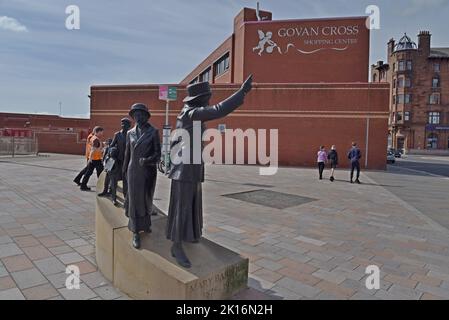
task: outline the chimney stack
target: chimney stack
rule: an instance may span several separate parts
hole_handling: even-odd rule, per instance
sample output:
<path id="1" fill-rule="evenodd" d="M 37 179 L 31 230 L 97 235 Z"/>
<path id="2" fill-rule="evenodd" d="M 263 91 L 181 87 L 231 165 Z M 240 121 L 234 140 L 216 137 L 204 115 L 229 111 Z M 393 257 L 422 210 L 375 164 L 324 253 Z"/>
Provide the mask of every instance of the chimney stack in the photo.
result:
<path id="1" fill-rule="evenodd" d="M 391 38 L 388 43 L 388 56 L 391 56 L 393 54 L 395 47 L 395 40 L 392 38 Z"/>
<path id="2" fill-rule="evenodd" d="M 430 54 L 431 40 L 431 35 L 429 31 L 420 31 L 418 35 L 418 49 L 428 55 Z"/>

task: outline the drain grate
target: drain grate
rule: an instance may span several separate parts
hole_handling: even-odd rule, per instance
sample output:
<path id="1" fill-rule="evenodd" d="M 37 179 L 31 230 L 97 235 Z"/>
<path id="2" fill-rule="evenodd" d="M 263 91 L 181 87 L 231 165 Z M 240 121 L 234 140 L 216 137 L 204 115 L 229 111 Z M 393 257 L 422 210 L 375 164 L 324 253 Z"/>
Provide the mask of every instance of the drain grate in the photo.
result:
<path id="1" fill-rule="evenodd" d="M 273 191 L 269 190 L 253 190 L 255 191 L 244 192 L 226 195 L 223 196 L 229 198 L 264 206 L 277 209 L 285 209 L 301 205 L 315 201 L 319 200 L 318 199 L 283 193 Z"/>

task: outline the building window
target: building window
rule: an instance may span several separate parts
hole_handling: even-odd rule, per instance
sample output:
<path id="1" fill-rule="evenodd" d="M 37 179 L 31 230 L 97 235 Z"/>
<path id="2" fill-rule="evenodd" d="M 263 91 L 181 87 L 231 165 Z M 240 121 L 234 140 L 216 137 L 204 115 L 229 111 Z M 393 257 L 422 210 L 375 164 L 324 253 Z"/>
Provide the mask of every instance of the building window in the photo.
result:
<path id="1" fill-rule="evenodd" d="M 397 80 L 395 77 L 393 80 L 393 88 L 396 88 Z"/>
<path id="2" fill-rule="evenodd" d="M 440 104 L 440 94 L 438 93 L 432 93 L 429 97 L 429 104 L 433 105 L 437 105 Z"/>
<path id="3" fill-rule="evenodd" d="M 398 112 L 397 115 L 397 120 L 398 122 L 402 122 L 403 120 L 403 116 L 402 112 Z"/>
<path id="4" fill-rule="evenodd" d="M 432 88 L 439 88 L 440 86 L 440 79 L 438 77 L 434 77 L 432 80 Z"/>
<path id="5" fill-rule="evenodd" d="M 412 95 L 410 94 L 405 94 L 404 103 L 406 104 L 410 104 L 412 101 Z"/>
<path id="6" fill-rule="evenodd" d="M 427 149 L 437 149 L 438 147 L 438 138 L 437 134 L 432 133 L 430 134 L 429 135 L 427 141 Z"/>
<path id="7" fill-rule="evenodd" d="M 410 87 L 411 86 L 411 82 L 410 78 L 408 78 L 400 77 L 398 80 L 398 88 Z"/>
<path id="8" fill-rule="evenodd" d="M 407 104 L 411 103 L 412 99 L 412 98 L 411 94 L 400 94 L 396 96 L 396 103 L 399 104 Z"/>
<path id="9" fill-rule="evenodd" d="M 434 63 L 434 71 L 436 72 L 440 72 L 440 63 Z"/>
<path id="10" fill-rule="evenodd" d="M 377 82 L 377 74 L 374 74 L 373 77 L 373 82 Z"/>
<path id="11" fill-rule="evenodd" d="M 393 72 L 397 71 L 396 70 L 396 63 L 393 63 Z"/>
<path id="12" fill-rule="evenodd" d="M 409 78 L 405 78 L 405 81 L 404 86 L 407 88 L 411 87 L 411 79 Z"/>
<path id="13" fill-rule="evenodd" d="M 191 80 L 189 84 L 194 84 L 198 82 L 198 77 L 194 78 L 192 81 Z"/>
<path id="14" fill-rule="evenodd" d="M 393 95 L 393 104 L 397 104 L 397 99 L 396 95 Z"/>
<path id="15" fill-rule="evenodd" d="M 399 71 L 404 71 L 406 66 L 406 65 L 405 61 L 399 61 L 399 63 L 398 67 Z"/>
<path id="16" fill-rule="evenodd" d="M 410 121 L 410 112 L 404 112 L 404 121 Z"/>
<path id="17" fill-rule="evenodd" d="M 436 125 L 440 124 L 440 112 L 429 112 L 429 118 L 428 120 L 429 124 L 438 124 Z"/>
<path id="18" fill-rule="evenodd" d="M 215 76 L 218 76 L 222 74 L 228 70 L 230 66 L 230 57 L 229 53 L 227 53 L 222 57 L 218 60 L 218 61 L 214 63 L 214 68 Z"/>
<path id="19" fill-rule="evenodd" d="M 413 61 L 409 60 L 407 62 L 407 70 L 412 70 L 412 62 Z"/>
<path id="20" fill-rule="evenodd" d="M 204 72 L 200 74 L 199 79 L 200 82 L 210 82 L 211 78 L 211 69 L 209 66 L 209 68 L 204 71 Z"/>

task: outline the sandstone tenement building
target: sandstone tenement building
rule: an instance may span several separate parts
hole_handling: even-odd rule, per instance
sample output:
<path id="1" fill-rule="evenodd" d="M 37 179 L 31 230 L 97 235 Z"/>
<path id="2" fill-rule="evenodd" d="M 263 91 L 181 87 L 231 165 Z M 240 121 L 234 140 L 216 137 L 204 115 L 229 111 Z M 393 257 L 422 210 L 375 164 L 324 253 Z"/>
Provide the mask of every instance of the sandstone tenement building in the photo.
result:
<path id="1" fill-rule="evenodd" d="M 431 35 L 429 31 L 421 31 L 418 36 L 418 45 L 406 34 L 396 43 L 392 38 L 388 43 L 388 64 L 381 61 L 371 67 L 372 82 L 390 82 L 390 106 L 389 129 L 392 148 L 402 149 L 410 153 L 449 153 L 449 48 L 437 48 L 431 47 Z"/>

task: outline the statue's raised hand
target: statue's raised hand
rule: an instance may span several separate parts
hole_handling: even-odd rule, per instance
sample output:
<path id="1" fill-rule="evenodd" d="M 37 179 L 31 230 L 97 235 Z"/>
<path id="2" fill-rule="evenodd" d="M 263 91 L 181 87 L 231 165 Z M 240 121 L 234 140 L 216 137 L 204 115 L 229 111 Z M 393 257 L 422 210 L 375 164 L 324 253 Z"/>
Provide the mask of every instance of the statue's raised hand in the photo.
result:
<path id="1" fill-rule="evenodd" d="M 241 88 L 245 94 L 249 93 L 252 89 L 253 76 L 251 74 L 243 84 Z"/>

